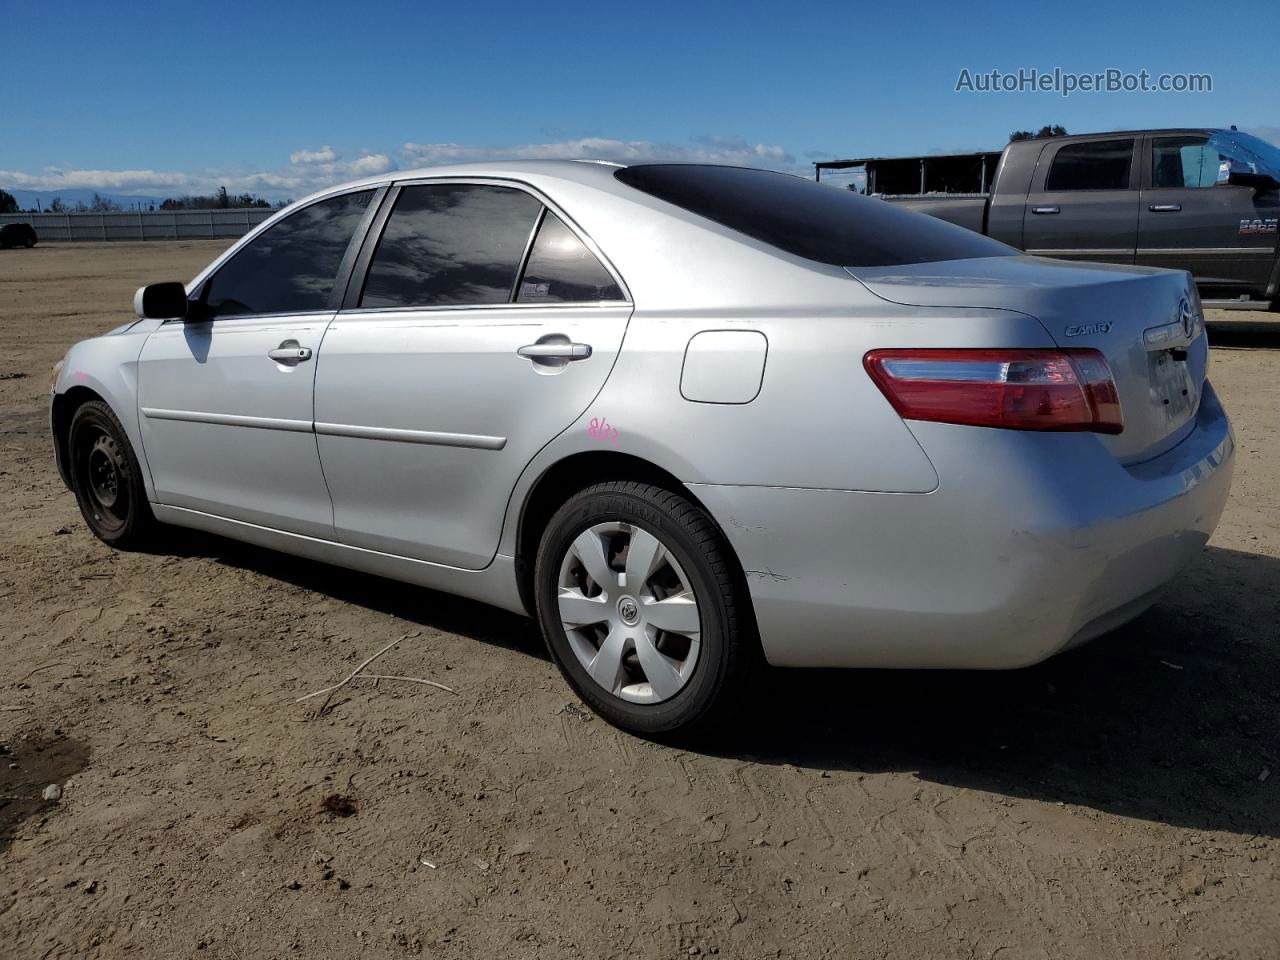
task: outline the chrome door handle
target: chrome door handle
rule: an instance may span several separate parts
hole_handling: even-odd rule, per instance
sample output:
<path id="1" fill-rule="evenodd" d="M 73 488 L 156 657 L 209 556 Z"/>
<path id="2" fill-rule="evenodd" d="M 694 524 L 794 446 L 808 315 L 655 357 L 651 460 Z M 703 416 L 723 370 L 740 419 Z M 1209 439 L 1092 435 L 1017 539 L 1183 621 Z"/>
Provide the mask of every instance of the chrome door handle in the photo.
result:
<path id="1" fill-rule="evenodd" d="M 541 360 L 554 360 L 575 361 L 589 358 L 592 354 L 592 348 L 589 344 L 566 341 L 539 342 L 522 346 L 516 351 L 519 356 L 536 361 Z"/>
<path id="2" fill-rule="evenodd" d="M 1147 208 L 1152 212 L 1178 212 L 1182 209 L 1180 204 L 1173 203 L 1171 204 L 1152 204 Z"/>
<path id="3" fill-rule="evenodd" d="M 268 351 L 267 356 L 274 361 L 282 364 L 293 365 L 309 360 L 313 354 L 311 348 L 302 346 L 295 340 L 286 340 L 276 348 Z"/>
<path id="4" fill-rule="evenodd" d="M 1032 214 L 1045 215 L 1060 214 L 1060 207 L 1056 206 L 1041 206 L 1032 208 Z"/>

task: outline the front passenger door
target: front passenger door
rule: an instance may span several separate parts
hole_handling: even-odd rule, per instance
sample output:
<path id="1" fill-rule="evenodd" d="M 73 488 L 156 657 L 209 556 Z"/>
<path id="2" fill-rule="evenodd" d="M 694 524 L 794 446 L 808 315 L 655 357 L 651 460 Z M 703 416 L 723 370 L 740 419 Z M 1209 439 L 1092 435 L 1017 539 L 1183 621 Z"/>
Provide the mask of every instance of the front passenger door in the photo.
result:
<path id="1" fill-rule="evenodd" d="M 339 279 L 350 266 L 349 249 L 372 211 L 375 190 L 366 189 L 318 201 L 281 219 L 243 246 L 200 286 L 190 320 L 165 323 L 147 339 L 140 356 L 138 391 L 141 435 L 159 503 L 325 539 L 333 539 L 332 508 L 321 470 L 313 429 L 313 384 L 322 337 L 342 295 Z"/>
<path id="2" fill-rule="evenodd" d="M 1219 165 L 1231 158 L 1221 153 L 1207 135 L 1179 135 L 1150 138 L 1151 186 L 1143 191 L 1140 218 L 1138 264 L 1189 270 L 1200 286 L 1224 288 L 1223 293 L 1250 290 L 1261 296 L 1275 261 L 1276 234 L 1251 229 L 1253 224 L 1277 216 L 1274 198 L 1266 205 L 1252 186 L 1217 184 Z"/>

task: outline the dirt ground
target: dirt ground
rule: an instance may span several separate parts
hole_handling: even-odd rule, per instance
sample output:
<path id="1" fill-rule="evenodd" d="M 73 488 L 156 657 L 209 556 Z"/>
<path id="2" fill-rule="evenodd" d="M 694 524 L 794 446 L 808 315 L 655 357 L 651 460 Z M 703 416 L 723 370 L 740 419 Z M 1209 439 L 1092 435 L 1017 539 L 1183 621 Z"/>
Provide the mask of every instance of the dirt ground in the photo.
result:
<path id="1" fill-rule="evenodd" d="M 529 623 L 489 607 L 184 532 L 165 554 L 116 554 L 91 538 L 52 464 L 46 419 L 48 370 L 70 343 L 125 321 L 138 284 L 191 277 L 222 247 L 219 242 L 42 246 L 0 255 L 0 958 L 89 957 L 500 957 L 509 959 L 574 957 L 1225 958 L 1280 957 L 1280 325 L 1214 316 L 1212 376 L 1234 420 L 1239 451 L 1232 498 L 1213 542 L 1160 605 L 1121 632 L 1033 669 L 1008 673 L 775 673 L 750 721 L 715 741 L 687 751 L 643 742 L 591 718 L 569 694 Z M 294 698 L 343 678 L 366 656 L 403 634 L 412 635 L 378 663 L 383 672 L 438 679 L 457 694 L 409 684 L 352 685 L 320 721 Z M 55 782 L 65 791 L 57 803 L 40 797 Z"/>

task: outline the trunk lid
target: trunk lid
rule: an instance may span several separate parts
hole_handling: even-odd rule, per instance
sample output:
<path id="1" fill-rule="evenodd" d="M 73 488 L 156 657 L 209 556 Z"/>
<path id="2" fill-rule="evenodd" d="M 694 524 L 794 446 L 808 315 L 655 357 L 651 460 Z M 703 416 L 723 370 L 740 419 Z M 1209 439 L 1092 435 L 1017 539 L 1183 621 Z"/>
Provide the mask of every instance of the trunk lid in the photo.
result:
<path id="1" fill-rule="evenodd" d="M 1125 425 L 1120 435 L 1098 437 L 1123 464 L 1153 459 L 1177 444 L 1193 429 L 1207 368 L 1207 345 L 1200 303 L 1189 273 L 1135 266 L 1070 262 L 1037 257 L 1013 256 L 846 270 L 881 299 L 912 306 L 1009 309 L 1036 317 L 1060 347 L 1100 349 L 1114 371 Z M 968 346 L 959 335 L 956 343 L 938 346 Z"/>

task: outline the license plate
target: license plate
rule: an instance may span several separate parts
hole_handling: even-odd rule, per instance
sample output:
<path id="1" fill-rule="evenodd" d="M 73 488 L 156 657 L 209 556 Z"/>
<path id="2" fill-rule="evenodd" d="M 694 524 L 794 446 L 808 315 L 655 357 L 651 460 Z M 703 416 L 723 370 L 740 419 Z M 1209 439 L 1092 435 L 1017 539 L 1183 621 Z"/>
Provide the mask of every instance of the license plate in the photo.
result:
<path id="1" fill-rule="evenodd" d="M 1163 410 L 1168 421 L 1172 425 L 1186 420 L 1195 410 L 1198 402 L 1198 389 L 1188 365 L 1185 361 L 1174 360 L 1169 352 L 1162 351 L 1149 354 L 1149 379 L 1153 404 Z"/>

